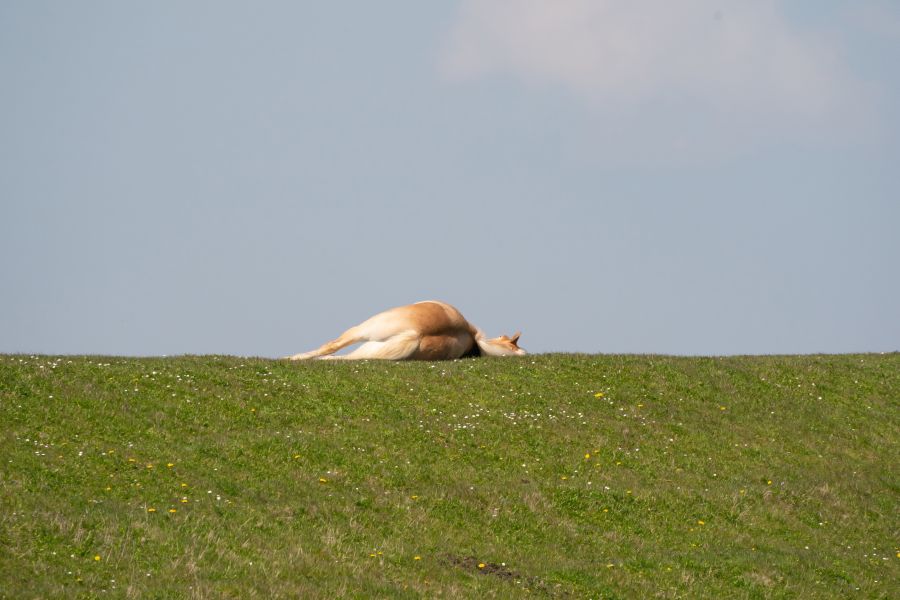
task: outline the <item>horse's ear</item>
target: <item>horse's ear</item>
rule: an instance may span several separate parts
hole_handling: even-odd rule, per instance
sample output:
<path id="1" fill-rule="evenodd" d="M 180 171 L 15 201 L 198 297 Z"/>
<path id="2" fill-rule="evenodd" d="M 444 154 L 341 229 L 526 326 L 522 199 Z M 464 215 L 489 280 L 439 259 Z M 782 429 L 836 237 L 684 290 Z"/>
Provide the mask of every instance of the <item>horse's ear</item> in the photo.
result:
<path id="1" fill-rule="evenodd" d="M 510 338 L 510 342 L 514 345 L 517 345 L 517 342 L 520 337 L 521 333 L 521 332 L 518 331 L 514 333 L 514 335 Z"/>

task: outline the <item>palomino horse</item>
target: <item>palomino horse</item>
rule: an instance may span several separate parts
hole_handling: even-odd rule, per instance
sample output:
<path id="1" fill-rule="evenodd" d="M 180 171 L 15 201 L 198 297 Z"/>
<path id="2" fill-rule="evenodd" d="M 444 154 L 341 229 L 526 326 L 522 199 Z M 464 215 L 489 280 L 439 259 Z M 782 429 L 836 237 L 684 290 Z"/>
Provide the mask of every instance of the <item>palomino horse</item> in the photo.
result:
<path id="1" fill-rule="evenodd" d="M 468 322 L 457 309 L 446 303 L 435 301 L 425 301 L 409 305 L 393 308 L 373 316 L 362 323 L 347 330 L 336 339 L 326 343 L 316 350 L 287 357 L 292 360 L 321 359 L 443 360 L 471 356 L 510 356 L 527 354 L 516 345 L 521 333 L 515 333 L 511 338 L 504 335 L 496 338 L 486 338 L 480 330 Z M 365 342 L 352 352 L 342 356 L 334 356 L 335 351 L 360 342 Z"/>

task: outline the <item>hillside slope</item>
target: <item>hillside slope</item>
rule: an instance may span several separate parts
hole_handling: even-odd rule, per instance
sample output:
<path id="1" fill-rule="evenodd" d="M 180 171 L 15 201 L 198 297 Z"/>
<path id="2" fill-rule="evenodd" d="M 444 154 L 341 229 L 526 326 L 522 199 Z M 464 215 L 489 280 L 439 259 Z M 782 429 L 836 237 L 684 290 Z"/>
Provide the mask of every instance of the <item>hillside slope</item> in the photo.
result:
<path id="1" fill-rule="evenodd" d="M 297 363 L 215 356 L 163 358 L 0 356 L 0 597 L 270 598 L 279 597 L 663 597 L 753 598 L 892 597 L 900 587 L 900 435 L 900 354 L 869 355 L 703 358 L 640 356 L 537 355 L 518 359 L 476 359 L 436 363 Z"/>

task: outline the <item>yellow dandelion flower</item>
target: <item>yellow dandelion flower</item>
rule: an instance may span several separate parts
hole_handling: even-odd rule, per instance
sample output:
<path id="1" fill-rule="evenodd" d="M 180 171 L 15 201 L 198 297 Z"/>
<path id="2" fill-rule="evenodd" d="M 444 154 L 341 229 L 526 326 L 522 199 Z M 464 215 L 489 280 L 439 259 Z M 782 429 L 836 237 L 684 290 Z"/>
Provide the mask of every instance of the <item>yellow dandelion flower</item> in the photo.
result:
<path id="1" fill-rule="evenodd" d="M 158 510 L 156 508 L 150 507 L 149 509 L 148 507 L 148 512 L 150 513 L 154 513 Z"/>
<path id="2" fill-rule="evenodd" d="M 99 555 L 95 555 L 94 558 L 95 561 L 99 561 L 101 560 L 101 556 Z"/>
<path id="3" fill-rule="evenodd" d="M 371 553 L 370 552 L 369 557 L 376 557 L 376 554 L 375 553 Z"/>
<path id="4" fill-rule="evenodd" d="M 410 498 L 414 500 L 418 499 L 418 495 L 414 495 L 410 496 Z"/>
<path id="5" fill-rule="evenodd" d="M 187 488 L 188 486 L 188 484 L 186 483 L 181 483 L 181 487 L 183 488 Z"/>
<path id="6" fill-rule="evenodd" d="M 183 498 L 179 501 L 182 503 L 186 503 L 185 504 L 189 502 L 188 498 Z"/>
<path id="7" fill-rule="evenodd" d="M 177 509 L 173 508 L 171 508 L 167 511 L 170 513 L 176 513 L 177 511 Z"/>
<path id="8" fill-rule="evenodd" d="M 417 555 L 415 556 L 414 556 L 413 560 L 417 560 L 415 561 L 421 560 L 421 557 Z"/>
<path id="9" fill-rule="evenodd" d="M 318 481 L 321 483 L 327 483 L 327 479 L 323 478 L 320 477 Z"/>
<path id="10" fill-rule="evenodd" d="M 479 569 L 482 569 L 486 567 L 485 563 L 479 563 L 478 566 Z"/>
<path id="11" fill-rule="evenodd" d="M 585 460 L 589 460 L 591 456 L 590 453 L 586 453 L 584 456 Z"/>
<path id="12" fill-rule="evenodd" d="M 705 525 L 705 521 L 701 520 L 699 520 L 697 521 L 698 525 Z"/>
<path id="13" fill-rule="evenodd" d="M 561 476 L 561 480 L 566 480 L 569 478 L 566 476 Z"/>
<path id="14" fill-rule="evenodd" d="M 153 464 L 148 463 L 146 466 L 147 469 L 154 469 Z"/>
<path id="15" fill-rule="evenodd" d="M 293 457 L 293 459 L 298 459 L 302 456 L 299 454 L 294 454 Z"/>
<path id="16" fill-rule="evenodd" d="M 128 457 L 128 462 L 133 463 L 137 462 L 135 458 L 130 457 L 129 459 Z"/>
<path id="17" fill-rule="evenodd" d="M 594 397 L 599 399 L 600 398 L 604 397 L 605 394 L 602 392 L 598 392 L 594 394 Z"/>
<path id="18" fill-rule="evenodd" d="M 166 464 L 167 467 L 170 468 L 174 467 L 174 463 L 170 463 L 172 462 Z"/>
<path id="19" fill-rule="evenodd" d="M 767 485 L 772 485 L 772 480 L 767 480 Z"/>

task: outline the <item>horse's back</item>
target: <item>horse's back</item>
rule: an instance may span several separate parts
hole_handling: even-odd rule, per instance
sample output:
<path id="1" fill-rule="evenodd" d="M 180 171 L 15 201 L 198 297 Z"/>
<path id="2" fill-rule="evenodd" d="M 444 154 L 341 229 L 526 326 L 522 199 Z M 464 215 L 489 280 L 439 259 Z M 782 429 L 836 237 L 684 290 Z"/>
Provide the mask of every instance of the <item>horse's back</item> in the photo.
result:
<path id="1" fill-rule="evenodd" d="M 474 329 L 456 308 L 448 304 L 437 301 L 425 301 L 395 309 L 408 320 L 414 330 L 423 336 L 433 336 L 454 335 L 458 333 L 473 335 Z"/>

